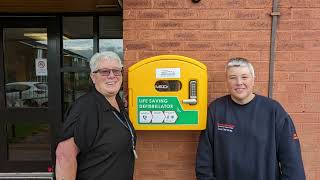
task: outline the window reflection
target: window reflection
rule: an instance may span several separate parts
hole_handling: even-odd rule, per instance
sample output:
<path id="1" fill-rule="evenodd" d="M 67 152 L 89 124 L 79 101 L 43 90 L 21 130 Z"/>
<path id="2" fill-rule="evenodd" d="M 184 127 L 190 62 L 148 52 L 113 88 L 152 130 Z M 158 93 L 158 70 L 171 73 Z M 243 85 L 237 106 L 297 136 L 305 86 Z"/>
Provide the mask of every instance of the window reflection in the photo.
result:
<path id="1" fill-rule="evenodd" d="M 51 160 L 50 142 L 51 142 L 49 125 L 46 123 L 31 123 L 27 121 L 16 123 L 7 123 L 7 129 L 8 155 L 8 160 L 13 161 L 30 161 L 28 160 L 37 161 L 44 161 Z"/>
<path id="2" fill-rule="evenodd" d="M 63 66 L 76 67 L 89 67 L 89 60 L 93 54 L 93 17 L 63 17 L 63 36 L 64 34 L 63 43 L 63 51 L 64 55 L 63 60 Z"/>
<path id="3" fill-rule="evenodd" d="M 47 74 L 47 33 L 45 28 L 4 28 L 4 49 L 6 49 L 4 54 L 5 70 L 5 75 L 6 107 L 48 107 L 48 97 Z"/>
<path id="4" fill-rule="evenodd" d="M 71 104 L 76 99 L 87 92 L 90 88 L 91 87 L 89 79 L 89 72 L 84 72 L 78 73 L 70 72 L 68 73 L 64 73 L 64 109 L 68 108 Z"/>

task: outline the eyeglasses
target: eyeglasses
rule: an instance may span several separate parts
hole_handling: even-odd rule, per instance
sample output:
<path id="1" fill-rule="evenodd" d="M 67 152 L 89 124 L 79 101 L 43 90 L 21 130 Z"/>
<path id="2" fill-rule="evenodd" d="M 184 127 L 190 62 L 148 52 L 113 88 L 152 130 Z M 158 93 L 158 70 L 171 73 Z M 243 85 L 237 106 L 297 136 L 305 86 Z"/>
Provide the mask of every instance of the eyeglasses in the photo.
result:
<path id="1" fill-rule="evenodd" d="M 95 71 L 92 72 L 94 73 L 98 73 L 103 76 L 109 76 L 112 70 L 113 75 L 116 76 L 121 76 L 122 74 L 122 69 L 112 69 L 102 68 L 104 69 L 99 69 Z"/>

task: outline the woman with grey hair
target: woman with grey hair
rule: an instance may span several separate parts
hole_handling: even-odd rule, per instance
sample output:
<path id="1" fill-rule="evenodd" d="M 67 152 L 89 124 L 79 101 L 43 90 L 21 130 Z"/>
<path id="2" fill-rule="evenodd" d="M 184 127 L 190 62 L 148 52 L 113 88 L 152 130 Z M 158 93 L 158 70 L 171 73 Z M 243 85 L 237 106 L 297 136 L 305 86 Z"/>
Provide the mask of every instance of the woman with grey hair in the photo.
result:
<path id="1" fill-rule="evenodd" d="M 135 131 L 124 108 L 122 100 L 118 95 L 122 82 L 122 65 L 121 60 L 117 54 L 113 52 L 96 53 L 90 60 L 90 76 L 94 86 L 93 90 L 77 99 L 68 110 L 66 114 L 66 118 L 61 131 L 58 145 L 56 149 L 56 164 L 55 169 L 57 180 L 89 180 L 103 180 L 107 179 L 118 180 L 133 180 L 133 175 L 135 158 L 137 158 L 135 147 L 136 143 L 136 138 Z"/>
<path id="2" fill-rule="evenodd" d="M 207 128 L 201 133 L 198 147 L 196 163 L 196 170 L 197 180 L 298 180 L 305 180 L 305 174 L 302 160 L 299 140 L 292 119 L 277 101 L 254 93 L 253 90 L 255 76 L 253 66 L 247 59 L 241 58 L 231 58 L 226 66 L 226 72 L 227 86 L 230 94 L 219 98 L 213 101 L 208 107 Z"/>

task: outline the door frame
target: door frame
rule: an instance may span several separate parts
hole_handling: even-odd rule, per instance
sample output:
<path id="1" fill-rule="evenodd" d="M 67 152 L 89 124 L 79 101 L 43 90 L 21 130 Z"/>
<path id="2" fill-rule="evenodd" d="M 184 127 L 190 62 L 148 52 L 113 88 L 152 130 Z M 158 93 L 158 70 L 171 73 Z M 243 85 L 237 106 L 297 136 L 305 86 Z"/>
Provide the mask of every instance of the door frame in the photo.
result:
<path id="1" fill-rule="evenodd" d="M 53 167 L 55 160 L 54 154 L 56 143 L 58 126 L 60 126 L 62 115 L 62 96 L 61 87 L 62 82 L 61 71 L 60 73 L 62 56 L 61 47 L 61 17 L 54 16 L 32 17 L 4 17 L 0 17 L 0 73 L 0 147 L 0 173 L 19 172 L 48 172 L 48 167 Z M 47 28 L 48 44 L 47 46 L 48 50 L 47 60 L 48 74 L 48 108 L 7 108 L 5 105 L 6 96 L 5 95 L 5 76 L 4 57 L 3 36 L 3 28 Z M 26 117 L 32 119 L 31 122 L 43 122 L 39 117 L 48 119 L 45 121 L 50 125 L 51 143 L 51 161 L 8 161 L 7 135 L 6 130 L 7 121 L 13 122 L 17 122 Z"/>

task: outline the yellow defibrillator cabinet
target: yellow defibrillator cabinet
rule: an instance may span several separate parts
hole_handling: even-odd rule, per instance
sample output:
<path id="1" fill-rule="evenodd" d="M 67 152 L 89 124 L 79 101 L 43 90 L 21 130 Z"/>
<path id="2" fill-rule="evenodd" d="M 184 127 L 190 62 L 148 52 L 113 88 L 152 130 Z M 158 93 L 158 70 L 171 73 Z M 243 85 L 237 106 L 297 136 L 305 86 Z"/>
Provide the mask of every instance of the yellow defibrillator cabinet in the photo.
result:
<path id="1" fill-rule="evenodd" d="M 162 55 L 145 59 L 131 66 L 128 70 L 128 98 L 129 116 L 136 130 L 200 130 L 205 129 L 206 125 L 207 107 L 207 69 L 205 65 L 193 59 L 187 57 L 175 55 Z"/>

